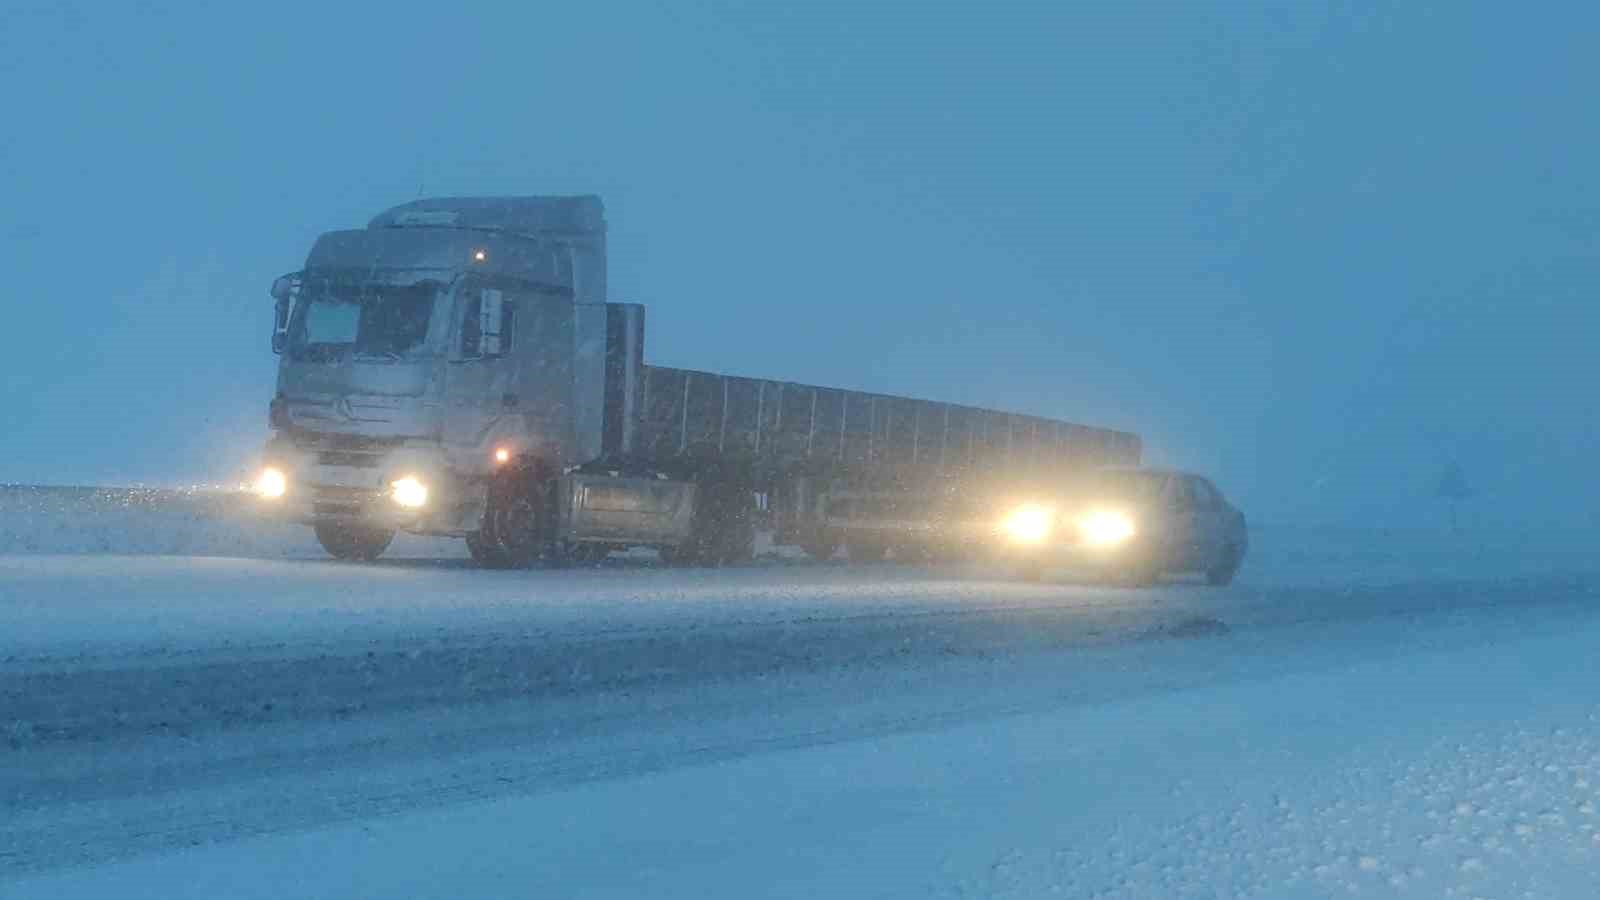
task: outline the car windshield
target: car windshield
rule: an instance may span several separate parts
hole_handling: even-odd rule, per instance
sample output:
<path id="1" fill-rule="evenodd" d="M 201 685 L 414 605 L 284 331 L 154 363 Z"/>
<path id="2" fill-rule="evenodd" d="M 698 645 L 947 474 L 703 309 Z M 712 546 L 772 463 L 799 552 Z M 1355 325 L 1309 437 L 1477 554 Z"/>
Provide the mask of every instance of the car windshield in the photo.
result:
<path id="1" fill-rule="evenodd" d="M 356 358 L 400 360 L 421 350 L 444 287 L 439 281 L 427 280 L 405 285 L 383 283 L 310 279 L 303 290 L 290 326 L 290 357 L 302 361 L 329 362 L 349 356 Z"/>
<path id="2" fill-rule="evenodd" d="M 1114 471 L 1101 473 L 1091 481 L 1086 493 L 1091 494 L 1095 500 L 1114 500 L 1137 504 L 1153 503 L 1159 496 L 1163 483 L 1163 477 L 1156 473 L 1139 471 Z"/>

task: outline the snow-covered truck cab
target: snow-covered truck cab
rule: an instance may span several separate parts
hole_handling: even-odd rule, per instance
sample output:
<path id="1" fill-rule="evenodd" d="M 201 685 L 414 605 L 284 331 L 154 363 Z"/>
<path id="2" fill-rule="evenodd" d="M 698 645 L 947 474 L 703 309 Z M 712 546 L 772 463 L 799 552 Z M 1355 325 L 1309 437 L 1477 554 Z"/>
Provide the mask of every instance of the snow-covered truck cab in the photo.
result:
<path id="1" fill-rule="evenodd" d="M 370 558 L 380 554 L 397 530 L 468 538 L 476 556 L 526 556 L 537 549 L 512 543 L 548 540 L 556 507 L 547 495 L 570 467 L 628 449 L 632 388 L 642 361 L 642 310 L 605 302 L 605 223 L 598 197 L 427 199 L 388 210 L 363 229 L 325 233 L 312 248 L 303 270 L 280 278 L 272 288 L 277 307 L 272 347 L 282 356 L 270 416 L 273 430 L 257 490 L 283 515 L 315 526 L 320 540 L 335 557 Z M 644 531 L 670 538 L 678 530 L 655 523 Z M 683 503 L 682 491 L 656 504 Z"/>

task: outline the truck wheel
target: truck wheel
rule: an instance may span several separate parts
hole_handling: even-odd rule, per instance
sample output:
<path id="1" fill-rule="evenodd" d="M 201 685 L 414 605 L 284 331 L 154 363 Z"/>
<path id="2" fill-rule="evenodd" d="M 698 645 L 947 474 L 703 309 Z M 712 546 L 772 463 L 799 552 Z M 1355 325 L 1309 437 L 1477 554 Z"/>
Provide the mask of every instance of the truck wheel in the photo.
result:
<path id="1" fill-rule="evenodd" d="M 482 530 L 467 538 L 468 547 L 475 561 L 487 568 L 527 568 L 542 555 L 549 537 L 550 497 L 547 486 L 526 470 L 520 473 L 507 473 L 506 480 L 492 484 Z"/>
<path id="2" fill-rule="evenodd" d="M 395 536 L 395 530 L 376 527 L 320 522 L 315 524 L 314 529 L 318 541 L 328 553 L 336 559 L 354 561 L 369 561 L 377 559 L 389 545 Z"/>
<path id="3" fill-rule="evenodd" d="M 1215 564 L 1205 572 L 1207 583 L 1212 586 L 1226 586 L 1232 582 L 1242 562 L 1242 554 L 1236 546 L 1228 545 L 1222 552 Z"/>
<path id="4" fill-rule="evenodd" d="M 498 511 L 494 523 L 494 530 L 507 567 L 526 568 L 538 559 L 546 538 L 543 493 L 531 485 L 514 493 Z"/>

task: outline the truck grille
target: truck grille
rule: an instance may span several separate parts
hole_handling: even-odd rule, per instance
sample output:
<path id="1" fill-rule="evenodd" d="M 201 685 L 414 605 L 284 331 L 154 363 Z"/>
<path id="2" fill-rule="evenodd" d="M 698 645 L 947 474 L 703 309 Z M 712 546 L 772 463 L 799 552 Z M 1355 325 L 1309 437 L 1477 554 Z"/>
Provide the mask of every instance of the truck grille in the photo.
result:
<path id="1" fill-rule="evenodd" d="M 321 515 L 358 515 L 363 513 L 368 507 L 382 498 L 382 493 L 367 489 L 320 486 L 314 488 L 312 502 L 313 513 Z"/>
<path id="2" fill-rule="evenodd" d="M 319 465 L 364 468 L 376 468 L 380 462 L 380 454 L 343 450 L 322 450 L 317 453 L 316 460 Z"/>
<path id="3" fill-rule="evenodd" d="M 398 439 L 299 431 L 293 435 L 294 444 L 300 449 L 313 454 L 317 465 L 327 466 L 371 469 L 380 466 L 383 457 L 401 443 Z"/>

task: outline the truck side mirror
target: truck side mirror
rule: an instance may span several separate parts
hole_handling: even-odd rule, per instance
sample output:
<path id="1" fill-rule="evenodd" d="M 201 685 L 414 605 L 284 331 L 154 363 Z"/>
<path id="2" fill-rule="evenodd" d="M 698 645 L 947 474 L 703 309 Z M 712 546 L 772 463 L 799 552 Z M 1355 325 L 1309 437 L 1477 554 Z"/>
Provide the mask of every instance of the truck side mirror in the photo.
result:
<path id="1" fill-rule="evenodd" d="M 299 282 L 299 273 L 291 273 L 276 278 L 271 286 L 270 295 L 279 302 L 289 300 L 295 292 Z"/>
<path id="2" fill-rule="evenodd" d="M 269 293 L 275 299 L 274 314 L 274 324 L 271 342 L 272 350 L 275 354 L 281 354 L 287 347 L 288 325 L 294 299 L 298 293 L 301 281 L 300 273 L 291 273 L 275 278 Z"/>
<path id="3" fill-rule="evenodd" d="M 485 289 L 481 292 L 480 321 L 480 354 L 487 357 L 498 356 L 501 352 L 501 336 L 504 314 L 503 294 L 499 289 Z"/>
<path id="4" fill-rule="evenodd" d="M 287 298 L 275 301 L 274 326 L 271 341 L 272 350 L 274 354 L 283 354 L 287 344 L 287 326 L 289 307 Z"/>

